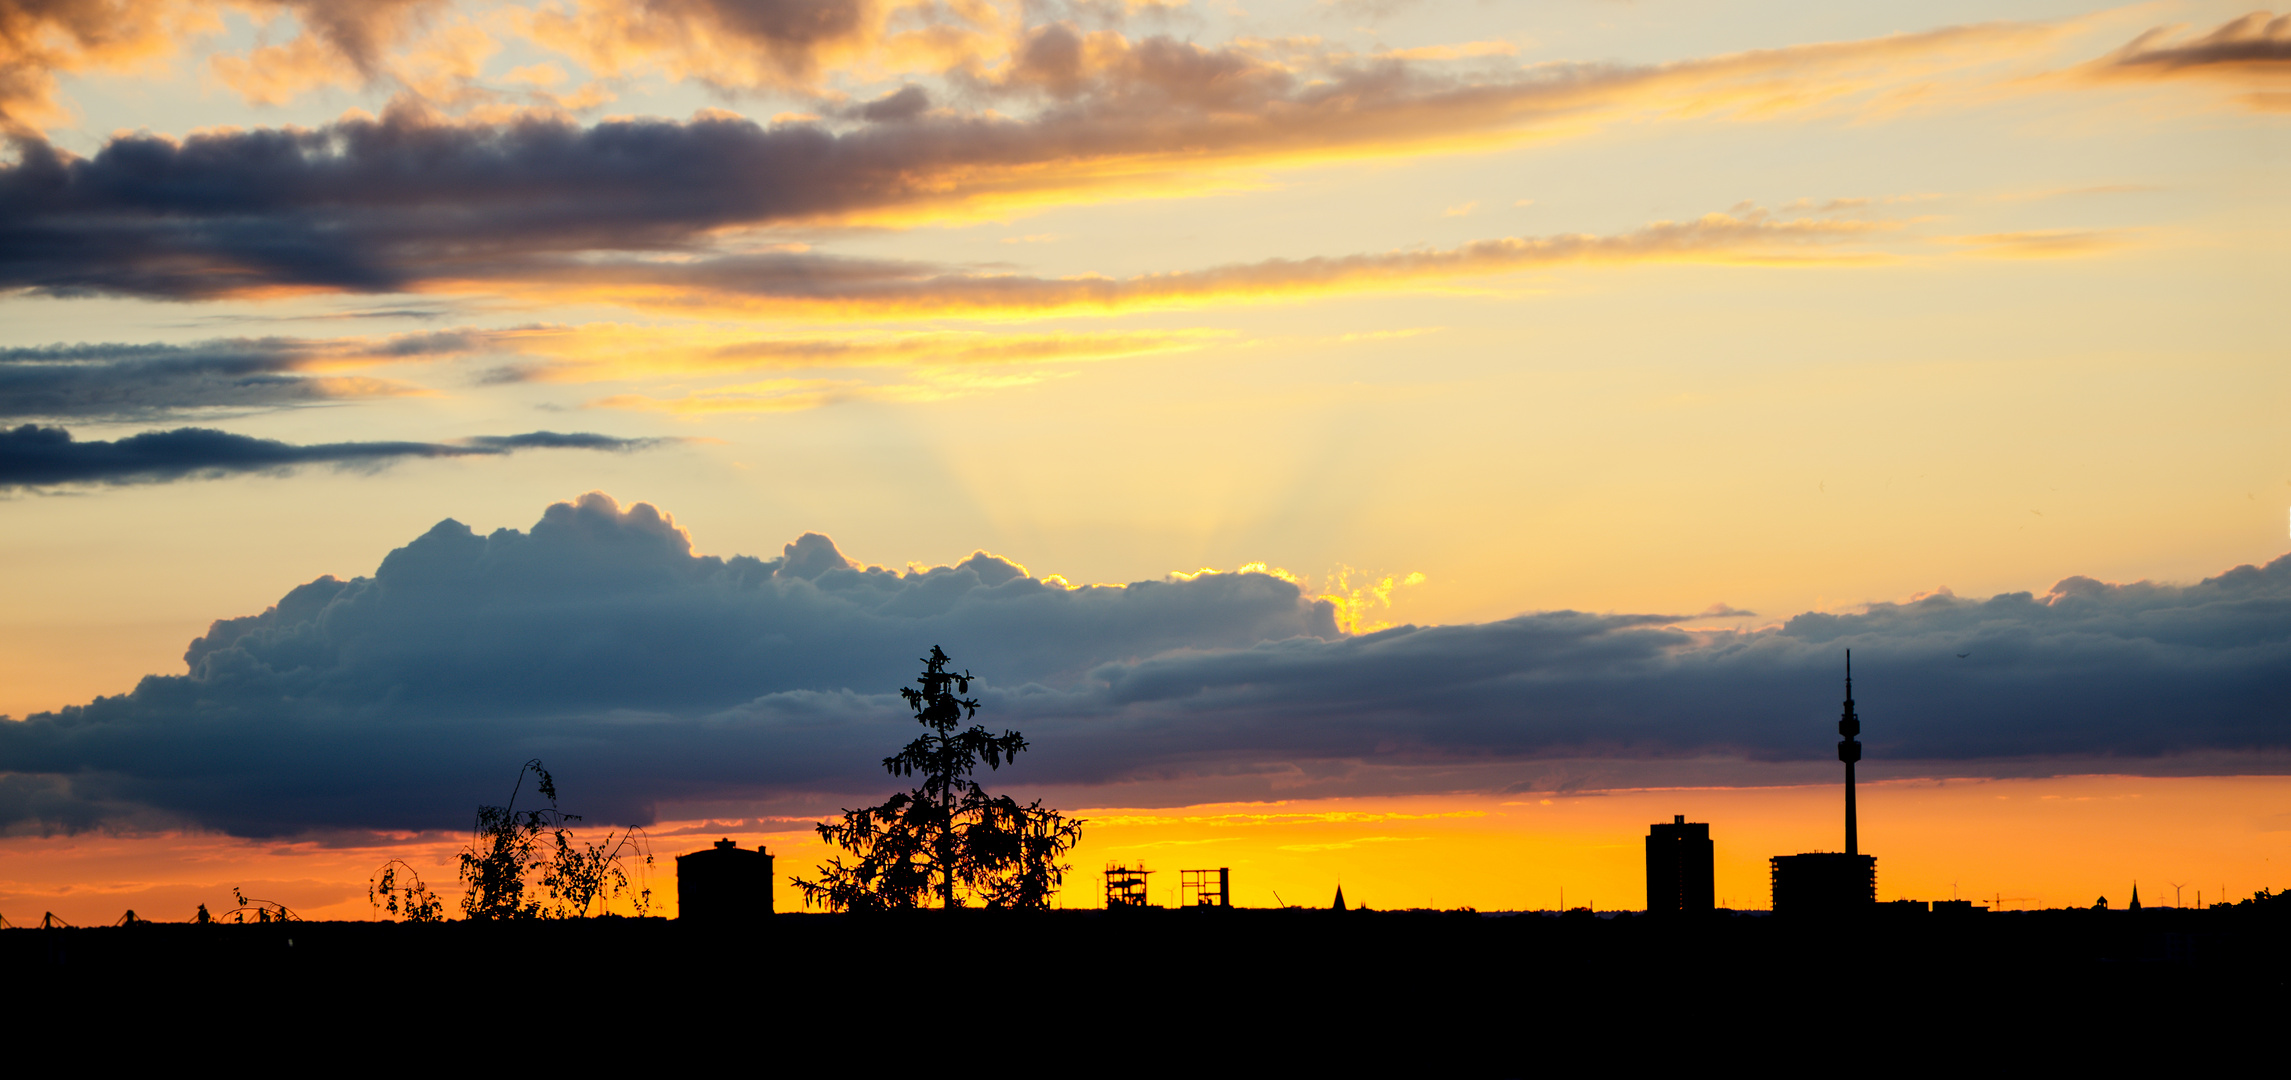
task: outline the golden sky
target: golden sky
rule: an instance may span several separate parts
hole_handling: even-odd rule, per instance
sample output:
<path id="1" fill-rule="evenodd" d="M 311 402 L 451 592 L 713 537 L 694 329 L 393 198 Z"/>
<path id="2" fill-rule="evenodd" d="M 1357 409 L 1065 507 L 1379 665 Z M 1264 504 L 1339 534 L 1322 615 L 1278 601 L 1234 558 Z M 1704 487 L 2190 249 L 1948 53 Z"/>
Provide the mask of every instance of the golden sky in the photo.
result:
<path id="1" fill-rule="evenodd" d="M 1131 850 L 1174 868 L 1196 847 L 1245 853 L 1251 882 L 1396 906 L 1553 907 L 1561 878 L 1620 899 L 1646 823 L 1705 814 L 1722 840 L 1721 891 L 1744 895 L 1822 800 L 1844 647 L 1866 656 L 1874 806 L 1902 813 L 1880 884 L 2068 903 L 2148 872 L 2258 888 L 2280 853 L 2291 604 L 2291 336 L 2272 312 L 2291 277 L 2291 17 L 2230 4 L 1491 5 L 1453 0 L 1056 0 L 72 1 L 0 4 L 0 715 L 0 815 L 11 838 L 0 915 L 23 922 L 71 876 L 100 896 L 266 880 L 346 917 L 386 833 L 433 855 L 501 772 L 541 755 L 606 819 L 688 824 L 800 820 L 889 790 L 872 767 L 906 737 L 886 697 L 934 642 L 988 681 L 990 712 L 1036 743 L 1004 781 L 1095 811 L 1078 870 Z M 2169 807 L 2179 833 L 2120 849 L 2121 821 L 2020 812 L 2045 800 Z M 763 831 L 794 870 L 817 853 L 796 827 Z M 1331 831 L 1308 818 L 1357 813 L 1422 824 Z M 1248 828 L 1214 823 L 1276 802 L 1300 817 Z"/>

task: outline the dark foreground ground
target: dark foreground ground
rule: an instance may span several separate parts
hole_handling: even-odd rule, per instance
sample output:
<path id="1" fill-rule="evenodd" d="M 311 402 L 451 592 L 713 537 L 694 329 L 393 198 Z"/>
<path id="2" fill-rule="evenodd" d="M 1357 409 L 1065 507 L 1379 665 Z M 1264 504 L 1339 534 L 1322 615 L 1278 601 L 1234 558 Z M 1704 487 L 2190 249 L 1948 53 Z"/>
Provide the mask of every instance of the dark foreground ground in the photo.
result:
<path id="1" fill-rule="evenodd" d="M 623 1054 L 695 1068 L 729 1048 L 745 1073 L 827 1075 L 1542 1075 L 1591 1068 L 1726 1061 L 1792 1072 L 1932 1063 L 1952 1073 L 2017 1061 L 2113 1060 L 2165 1047 L 2277 1046 L 2291 1027 L 2291 917 L 2260 911 L 2046 912 L 1875 917 L 1839 924 L 1724 915 L 1698 920 L 1282 910 L 913 914 L 865 917 L 789 913 L 734 931 L 633 918 L 511 925 L 348 923 L 0 930 L 0 1005 L 8 1030 L 102 1045 L 106 1032 L 167 1030 L 176 1047 L 317 1045 L 503 1055 L 499 1072 L 584 1070 Z"/>

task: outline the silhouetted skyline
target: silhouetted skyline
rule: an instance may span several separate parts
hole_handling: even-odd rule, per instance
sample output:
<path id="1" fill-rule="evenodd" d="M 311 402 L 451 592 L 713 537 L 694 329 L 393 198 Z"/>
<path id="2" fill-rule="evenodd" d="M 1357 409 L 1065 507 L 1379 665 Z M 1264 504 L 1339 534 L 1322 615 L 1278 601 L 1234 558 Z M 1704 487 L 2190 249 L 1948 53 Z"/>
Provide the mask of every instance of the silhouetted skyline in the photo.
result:
<path id="1" fill-rule="evenodd" d="M 1639 904 L 1645 827 L 1683 812 L 1719 836 L 1710 877 L 1721 906 L 1763 905 L 1775 852 L 1881 852 L 1880 900 L 1976 893 L 1995 908 L 2079 905 L 2185 880 L 2248 895 L 2291 853 L 2266 827 L 2291 795 L 2291 567 L 2280 329 L 2252 299 L 2285 277 L 2281 168 L 2284 17 L 2214 0 L 2151 8 L 2014 0 L 1973 9 L 1377 1 L 401 0 L 367 3 L 41 0 L 0 13 L 0 863 L 0 911 L 85 922 L 220 903 L 231 885 L 325 919 L 355 917 L 381 864 L 449 883 L 469 807 L 499 803 L 502 771 L 538 757 L 578 782 L 588 827 L 650 830 L 666 856 L 725 839 L 807 868 L 826 855 L 811 826 L 887 798 L 878 762 L 909 739 L 901 658 L 934 642 L 981 674 L 981 710 L 1042 746 L 998 773 L 995 791 L 1101 823 L 1073 854 L 1080 873 L 1145 857 L 1167 906 L 1190 868 L 1229 866 L 1236 902 L 1412 908 Z M 1851 737 L 1855 836 L 1837 839 L 1830 688 L 1845 649 L 1871 729 Z"/>

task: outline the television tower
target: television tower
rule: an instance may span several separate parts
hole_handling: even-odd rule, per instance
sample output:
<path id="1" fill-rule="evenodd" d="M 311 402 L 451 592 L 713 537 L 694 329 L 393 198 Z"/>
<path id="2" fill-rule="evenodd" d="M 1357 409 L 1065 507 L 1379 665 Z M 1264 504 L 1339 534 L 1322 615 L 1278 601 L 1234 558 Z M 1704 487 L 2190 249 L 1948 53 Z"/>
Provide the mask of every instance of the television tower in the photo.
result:
<path id="1" fill-rule="evenodd" d="M 1861 756 L 1861 746 L 1856 738 L 1860 731 L 1860 723 L 1854 709 L 1850 664 L 1850 648 L 1846 652 L 1846 695 L 1838 728 L 1842 737 L 1838 745 L 1838 755 L 1845 767 L 1845 854 L 1858 856 L 1858 829 L 1855 794 L 1855 766 Z"/>

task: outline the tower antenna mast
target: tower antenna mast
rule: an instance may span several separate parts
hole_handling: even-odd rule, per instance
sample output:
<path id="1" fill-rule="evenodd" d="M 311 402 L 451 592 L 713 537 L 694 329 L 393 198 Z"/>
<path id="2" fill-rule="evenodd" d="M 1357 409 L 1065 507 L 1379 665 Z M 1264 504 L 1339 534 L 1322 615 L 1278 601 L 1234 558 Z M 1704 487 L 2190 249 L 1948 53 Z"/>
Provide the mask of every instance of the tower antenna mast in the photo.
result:
<path id="1" fill-rule="evenodd" d="M 1856 738 L 1860 732 L 1860 724 L 1854 708 L 1849 648 L 1846 652 L 1846 695 L 1838 728 L 1842 738 L 1838 745 L 1838 755 L 1845 768 L 1845 852 L 1849 855 L 1858 855 L 1858 829 L 1855 782 L 1855 767 L 1861 756 L 1861 745 Z"/>

